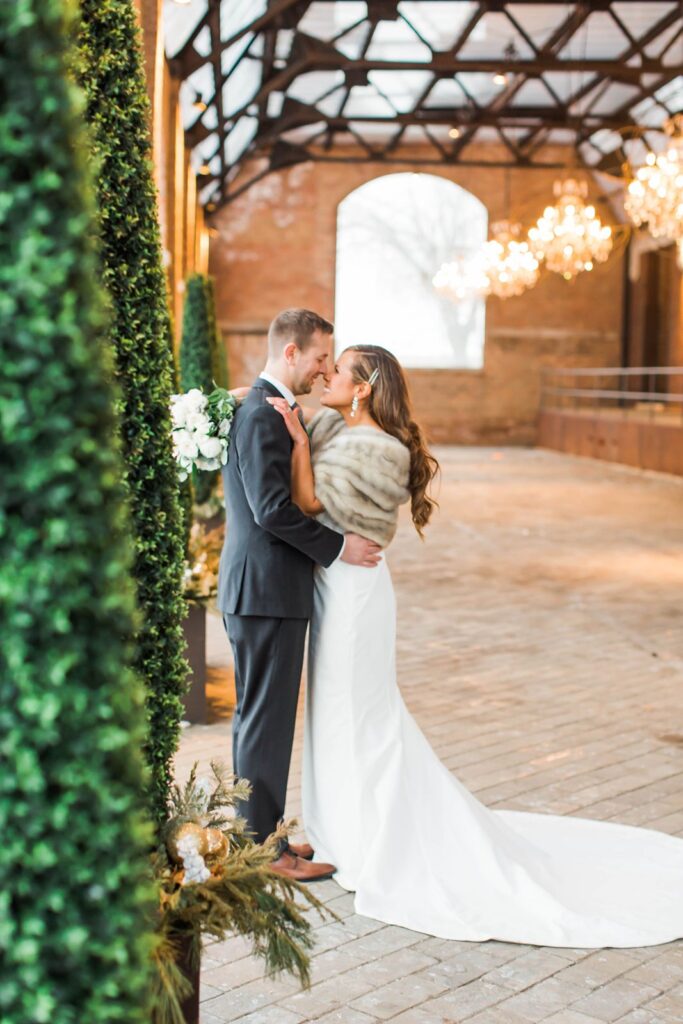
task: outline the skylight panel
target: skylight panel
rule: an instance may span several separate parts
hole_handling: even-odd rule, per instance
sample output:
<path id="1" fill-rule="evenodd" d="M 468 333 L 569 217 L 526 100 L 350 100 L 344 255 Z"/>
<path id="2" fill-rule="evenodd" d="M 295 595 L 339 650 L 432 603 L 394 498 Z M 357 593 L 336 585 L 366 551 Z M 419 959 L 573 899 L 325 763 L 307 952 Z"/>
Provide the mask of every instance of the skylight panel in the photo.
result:
<path id="1" fill-rule="evenodd" d="M 521 34 L 503 13 L 495 12 L 488 12 L 479 22 L 477 26 L 478 31 L 471 34 L 459 52 L 458 56 L 464 59 L 494 59 L 503 58 L 506 47 L 513 45 L 519 58 L 528 60 L 534 56 L 534 52 Z"/>
<path id="2" fill-rule="evenodd" d="M 359 58 L 368 35 L 371 30 L 371 26 L 367 22 L 363 22 L 347 32 L 341 37 L 336 40 L 334 44 L 337 50 L 350 60 L 355 60 Z"/>
<path id="3" fill-rule="evenodd" d="M 418 98 L 433 79 L 433 74 L 429 71 L 370 71 L 368 77 L 370 81 L 389 101 L 395 110 L 402 114 L 412 110 Z"/>
<path id="4" fill-rule="evenodd" d="M 462 90 L 454 79 L 446 78 L 442 78 L 437 80 L 430 92 L 425 102 L 425 107 L 462 107 L 464 100 Z"/>
<path id="5" fill-rule="evenodd" d="M 247 106 L 254 98 L 258 92 L 261 82 L 262 69 L 260 61 L 244 58 L 237 66 L 224 85 L 222 93 L 223 109 L 226 118 L 233 116 L 236 112 Z"/>
<path id="6" fill-rule="evenodd" d="M 511 105 L 515 107 L 534 106 L 548 107 L 552 108 L 556 107 L 556 103 L 553 97 L 542 81 L 536 78 L 529 78 L 523 83 L 521 87 L 511 100 Z"/>
<path id="7" fill-rule="evenodd" d="M 672 81 L 667 83 L 655 92 L 656 98 L 669 109 L 672 113 L 680 111 L 683 107 L 683 76 L 679 76 Z"/>
<path id="8" fill-rule="evenodd" d="M 626 83 L 612 82 L 591 108 L 591 113 L 607 115 L 615 111 L 633 101 L 640 95 L 641 91 L 638 86 L 633 85 Z"/>
<path id="9" fill-rule="evenodd" d="M 326 41 L 330 41 L 349 28 L 356 22 L 367 17 L 367 3 L 354 0 L 336 0 L 336 2 L 314 2 L 310 4 L 299 24 L 299 31 Z"/>
<path id="10" fill-rule="evenodd" d="M 351 118 L 366 117 L 393 117 L 396 112 L 388 100 L 381 96 L 373 86 L 356 86 L 352 90 L 343 110 L 344 116 Z"/>
<path id="11" fill-rule="evenodd" d="M 377 24 L 366 56 L 370 60 L 403 60 L 417 62 L 427 62 L 431 60 L 432 55 L 429 47 L 422 43 L 416 35 L 404 21 L 398 20 L 393 22 L 382 21 Z"/>
<path id="12" fill-rule="evenodd" d="M 225 144 L 225 159 L 228 164 L 233 164 L 242 156 L 255 136 L 258 126 L 258 119 L 255 117 L 249 117 L 245 116 L 240 118 L 232 130 L 228 133 Z"/>
<path id="13" fill-rule="evenodd" d="M 532 40 L 538 49 L 543 48 L 552 35 L 574 10 L 575 4 L 517 4 L 513 3 L 508 5 L 509 12 L 515 20 Z"/>
<path id="14" fill-rule="evenodd" d="M 163 13 L 164 43 L 167 55 L 171 57 L 178 53 L 183 47 L 201 19 L 207 11 L 207 0 L 197 0 L 189 5 L 180 5 L 169 0 L 164 0 Z"/>
<path id="15" fill-rule="evenodd" d="M 267 0 L 225 0 L 220 5 L 220 31 L 221 41 L 225 41 L 243 29 L 267 10 Z"/>
<path id="16" fill-rule="evenodd" d="M 339 70 L 333 71 L 314 71 L 303 74 L 297 77 L 288 90 L 288 95 L 293 98 L 305 103 L 314 104 L 322 97 L 336 87 L 344 83 L 345 79 L 344 71 Z"/>
<path id="17" fill-rule="evenodd" d="M 561 59 L 570 60 L 579 60 L 616 59 L 629 49 L 630 45 L 629 39 L 618 26 L 614 19 L 605 11 L 593 11 L 582 27 L 572 36 L 559 55 Z"/>
<path id="18" fill-rule="evenodd" d="M 399 13 L 403 14 L 435 52 L 444 52 L 452 49 L 464 26 L 469 21 L 478 5 L 472 2 L 446 3 L 427 0 L 416 2 L 403 1 L 398 4 Z M 479 29 L 475 26 L 475 33 L 479 34 Z"/>

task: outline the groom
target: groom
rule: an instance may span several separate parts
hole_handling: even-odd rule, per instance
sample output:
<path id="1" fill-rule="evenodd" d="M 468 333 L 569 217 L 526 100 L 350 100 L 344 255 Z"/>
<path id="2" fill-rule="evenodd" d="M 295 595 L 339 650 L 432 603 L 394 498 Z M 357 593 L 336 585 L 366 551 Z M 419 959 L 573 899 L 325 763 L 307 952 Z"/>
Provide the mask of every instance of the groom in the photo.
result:
<path id="1" fill-rule="evenodd" d="M 379 545 L 352 533 L 343 536 L 302 513 L 291 499 L 291 439 L 281 415 L 266 400 L 283 395 L 293 408 L 296 396 L 310 393 L 317 378 L 328 373 L 333 325 L 308 309 L 289 309 L 279 314 L 269 327 L 267 366 L 234 416 L 228 462 L 223 471 L 226 512 L 226 538 L 219 569 L 218 602 L 234 656 L 237 703 L 233 720 L 233 762 L 236 775 L 251 782 L 252 796 L 239 808 L 257 842 L 263 842 L 283 818 L 307 626 L 313 606 L 313 571 L 316 564 L 328 566 L 337 558 L 354 565 L 374 567 L 379 561 Z M 313 850 L 283 843 L 273 869 L 284 876 L 305 882 L 331 877 L 335 866 L 310 862 Z"/>

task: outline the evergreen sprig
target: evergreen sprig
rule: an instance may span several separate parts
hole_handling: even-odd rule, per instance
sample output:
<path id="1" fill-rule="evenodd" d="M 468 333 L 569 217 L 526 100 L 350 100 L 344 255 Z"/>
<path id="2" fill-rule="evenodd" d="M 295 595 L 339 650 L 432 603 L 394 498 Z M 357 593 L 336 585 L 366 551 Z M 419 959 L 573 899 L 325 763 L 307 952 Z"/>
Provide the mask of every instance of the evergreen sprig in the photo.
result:
<path id="1" fill-rule="evenodd" d="M 273 872 L 271 866 L 278 853 L 280 841 L 292 832 L 297 823 L 283 824 L 263 845 L 256 844 L 245 833 L 245 820 L 228 812 L 249 795 L 249 783 L 238 779 L 218 761 L 211 762 L 212 780 L 197 779 L 196 764 L 184 786 L 175 785 L 170 793 L 167 838 L 188 821 L 205 828 L 218 828 L 229 841 L 227 856 L 213 865 L 211 877 L 206 882 L 183 885 L 183 871 L 170 858 L 165 844 L 160 847 L 153 862 L 161 891 L 161 940 L 156 949 L 155 1024 L 182 1024 L 180 1002 L 188 993 L 187 978 L 177 970 L 177 956 L 183 940 L 190 942 L 190 962 L 198 963 L 203 935 L 223 940 L 229 934 L 241 935 L 251 941 L 254 954 L 264 960 L 264 971 L 269 977 L 285 972 L 296 976 L 305 988 L 310 984 L 310 952 L 314 944 L 310 913 L 315 912 L 322 918 L 338 919 L 335 914 L 323 905 L 307 887 Z"/>

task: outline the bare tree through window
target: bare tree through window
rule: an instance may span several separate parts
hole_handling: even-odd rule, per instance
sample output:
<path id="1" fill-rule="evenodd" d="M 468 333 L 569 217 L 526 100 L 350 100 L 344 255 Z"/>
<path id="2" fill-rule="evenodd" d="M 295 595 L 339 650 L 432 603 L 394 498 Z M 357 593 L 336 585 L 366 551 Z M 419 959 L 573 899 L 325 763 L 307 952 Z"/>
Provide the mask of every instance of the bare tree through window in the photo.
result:
<path id="1" fill-rule="evenodd" d="M 428 174 L 401 173 L 382 176 L 359 187 L 342 201 L 338 210 L 336 318 L 338 344 L 374 343 L 386 346 L 408 367 L 480 368 L 483 362 L 485 302 L 473 300 L 456 304 L 436 293 L 431 282 L 440 265 L 458 253 L 470 253 L 487 239 L 487 212 L 477 197 L 444 178 Z"/>

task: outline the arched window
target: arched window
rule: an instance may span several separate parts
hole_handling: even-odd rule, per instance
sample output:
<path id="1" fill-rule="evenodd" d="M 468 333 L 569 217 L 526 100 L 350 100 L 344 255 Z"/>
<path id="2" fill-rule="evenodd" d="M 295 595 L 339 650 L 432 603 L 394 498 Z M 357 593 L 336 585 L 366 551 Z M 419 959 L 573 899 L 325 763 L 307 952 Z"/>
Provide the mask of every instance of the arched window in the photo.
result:
<path id="1" fill-rule="evenodd" d="M 376 178 L 354 190 L 339 204 L 337 225 L 336 332 L 338 347 L 362 343 L 380 344 L 394 353 L 405 367 L 476 368 L 483 366 L 485 304 L 482 300 L 471 300 L 456 304 L 436 292 L 431 282 L 438 268 L 456 253 L 475 249 L 487 239 L 487 212 L 483 204 L 467 190 L 439 176 L 420 173 L 396 173 Z"/>

